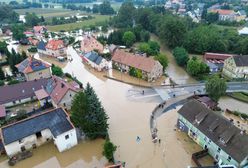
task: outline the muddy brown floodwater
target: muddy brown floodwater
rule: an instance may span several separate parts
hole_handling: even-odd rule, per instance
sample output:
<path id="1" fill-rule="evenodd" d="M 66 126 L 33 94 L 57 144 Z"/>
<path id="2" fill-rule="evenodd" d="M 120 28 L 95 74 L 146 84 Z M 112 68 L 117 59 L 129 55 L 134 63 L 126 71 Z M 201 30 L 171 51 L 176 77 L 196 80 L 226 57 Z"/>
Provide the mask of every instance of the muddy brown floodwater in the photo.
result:
<path id="1" fill-rule="evenodd" d="M 230 97 L 224 96 L 226 97 L 222 97 L 219 101 L 218 103 L 219 103 L 220 108 L 222 108 L 224 110 L 228 109 L 234 111 L 234 110 L 239 111 L 239 112 L 244 113 L 248 115 L 248 103 L 247 103 L 234 99 Z"/>
<path id="2" fill-rule="evenodd" d="M 156 35 L 152 34 L 151 35 L 151 40 L 152 40 L 156 41 L 160 43 L 160 49 L 161 53 L 165 54 L 167 56 L 169 63 L 167 68 L 166 69 L 168 76 L 173 79 L 173 81 L 177 83 L 178 84 L 194 83 L 198 82 L 188 74 L 182 67 L 178 66 L 171 52 L 166 46 L 162 44 Z"/>
<path id="3" fill-rule="evenodd" d="M 162 141 L 160 145 L 152 143 L 149 125 L 149 119 L 152 111 L 158 103 L 157 100 L 146 102 L 136 100 L 141 99 L 146 96 L 139 92 L 142 88 L 135 87 L 122 83 L 108 79 L 102 80 L 102 77 L 93 75 L 90 71 L 85 68 L 77 54 L 71 47 L 69 51 L 74 61 L 68 63 L 66 67 L 63 70 L 72 74 L 78 78 L 85 85 L 88 81 L 92 85 L 103 104 L 109 117 L 109 130 L 110 138 L 118 148 L 114 155 L 116 160 L 126 161 L 126 168 L 183 168 L 193 164 L 191 160 L 192 153 L 200 150 L 200 147 L 193 142 L 183 133 L 175 131 L 175 127 L 177 116 L 177 110 L 173 110 L 163 115 L 158 122 L 159 137 Z M 75 147 L 63 153 L 59 153 L 52 142 L 37 148 L 34 152 L 34 156 L 17 164 L 16 168 L 23 167 L 27 168 L 36 166 L 36 168 L 54 167 L 83 168 L 81 167 L 92 168 L 102 168 L 104 163 L 107 163 L 102 156 L 102 149 L 103 139 L 90 142 L 82 142 Z M 211 166 L 212 161 L 209 157 L 202 161 Z M 130 92 L 136 93 L 137 99 L 130 99 Z M 7 167 L 6 160 L 2 159 L 3 160 L 0 164 L 0 167 Z M 138 135 L 141 139 L 138 143 L 136 139 Z"/>

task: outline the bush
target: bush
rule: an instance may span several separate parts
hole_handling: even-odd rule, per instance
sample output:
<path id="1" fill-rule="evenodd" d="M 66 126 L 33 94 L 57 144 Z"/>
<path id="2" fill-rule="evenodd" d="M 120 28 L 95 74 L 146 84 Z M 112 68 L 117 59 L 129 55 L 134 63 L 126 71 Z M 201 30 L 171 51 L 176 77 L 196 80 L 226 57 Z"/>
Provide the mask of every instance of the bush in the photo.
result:
<path id="1" fill-rule="evenodd" d="M 0 86 L 3 86 L 5 84 L 3 80 L 0 80 Z"/>
<path id="2" fill-rule="evenodd" d="M 37 47 L 30 47 L 28 50 L 28 51 L 33 53 L 37 52 Z"/>
<path id="3" fill-rule="evenodd" d="M 52 69 L 51 67 L 52 71 L 52 74 L 57 76 L 62 77 L 63 76 L 63 72 L 61 68 L 53 64 L 52 65 Z"/>
<path id="4" fill-rule="evenodd" d="M 109 162 L 114 162 L 114 153 L 116 150 L 117 146 L 116 146 L 111 142 L 108 140 L 106 140 L 104 144 L 104 148 L 103 155 L 107 158 Z"/>
<path id="5" fill-rule="evenodd" d="M 8 85 L 11 85 L 19 83 L 19 81 L 17 80 L 10 80 L 8 83 Z"/>

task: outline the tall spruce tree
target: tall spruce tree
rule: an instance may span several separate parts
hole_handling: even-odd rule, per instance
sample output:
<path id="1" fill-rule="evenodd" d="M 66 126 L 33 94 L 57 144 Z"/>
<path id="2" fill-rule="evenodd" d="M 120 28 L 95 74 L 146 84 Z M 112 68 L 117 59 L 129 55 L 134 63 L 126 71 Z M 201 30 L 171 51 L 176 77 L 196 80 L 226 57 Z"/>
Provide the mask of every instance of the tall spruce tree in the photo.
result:
<path id="1" fill-rule="evenodd" d="M 84 132 L 88 138 L 93 139 L 95 139 L 99 137 L 104 138 L 108 135 L 108 127 L 107 120 L 108 118 L 103 107 L 102 106 L 95 92 L 88 82 L 84 92 L 80 92 L 76 95 L 75 96 L 73 100 L 72 105 L 71 112 L 72 110 L 71 118 L 76 127 L 80 128 L 80 130 Z"/>
<path id="2" fill-rule="evenodd" d="M 5 79 L 5 75 L 4 70 L 3 72 L 1 65 L 0 67 L 0 80 L 4 80 Z"/>
<path id="3" fill-rule="evenodd" d="M 89 115 L 88 118 L 90 121 L 92 125 L 91 133 L 90 133 L 88 137 L 92 139 L 94 139 L 98 137 L 102 137 L 105 138 L 108 134 L 108 125 L 107 123 L 108 117 L 100 101 L 92 87 L 91 87 L 89 83 L 87 83 L 87 85 L 85 89 L 85 94 L 87 98 L 88 111 Z"/>

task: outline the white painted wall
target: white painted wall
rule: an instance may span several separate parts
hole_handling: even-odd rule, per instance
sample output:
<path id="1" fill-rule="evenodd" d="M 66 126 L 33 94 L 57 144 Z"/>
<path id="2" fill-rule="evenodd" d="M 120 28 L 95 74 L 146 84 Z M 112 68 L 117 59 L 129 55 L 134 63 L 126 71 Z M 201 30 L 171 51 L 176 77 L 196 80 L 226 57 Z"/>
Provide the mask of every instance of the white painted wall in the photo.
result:
<path id="1" fill-rule="evenodd" d="M 55 138 L 54 139 L 54 143 L 57 147 L 60 153 L 61 152 L 62 152 L 69 149 L 78 144 L 77 139 L 76 130 L 74 127 L 73 129 L 66 132 L 60 135 Z M 69 138 L 67 139 L 65 138 L 67 134 L 68 136 L 69 134 Z"/>
<path id="2" fill-rule="evenodd" d="M 55 57 L 64 56 L 66 55 L 66 48 L 62 48 L 58 50 L 56 50 L 46 49 L 46 53 L 44 54 Z"/>
<path id="3" fill-rule="evenodd" d="M 29 98 L 24 98 L 26 99 L 20 99 L 20 101 L 18 100 L 15 101 L 15 105 L 13 102 L 9 102 L 4 104 L 5 107 L 9 107 L 23 103 L 29 102 L 33 99 Z M 37 99 L 35 95 L 33 98 L 36 99 Z"/>
<path id="4" fill-rule="evenodd" d="M 72 108 L 71 107 L 73 98 L 77 92 L 70 90 L 69 89 L 63 98 L 59 103 L 58 106 L 62 106 L 66 107 L 68 109 Z M 65 106 L 64 105 L 65 103 Z"/>

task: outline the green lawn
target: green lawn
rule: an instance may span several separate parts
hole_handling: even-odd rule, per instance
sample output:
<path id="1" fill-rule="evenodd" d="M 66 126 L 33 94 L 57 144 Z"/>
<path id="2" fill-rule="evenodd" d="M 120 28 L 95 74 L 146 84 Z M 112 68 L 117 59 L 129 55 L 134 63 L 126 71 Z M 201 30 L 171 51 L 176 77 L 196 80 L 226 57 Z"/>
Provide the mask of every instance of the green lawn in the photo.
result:
<path id="1" fill-rule="evenodd" d="M 93 19 L 87 20 L 80 22 L 66 24 L 51 26 L 47 26 L 48 30 L 57 32 L 62 30 L 69 31 L 73 30 L 78 29 L 92 25 L 94 25 L 99 22 L 102 22 L 108 20 L 110 16 L 102 15 L 94 15 L 95 18 Z"/>
<path id="2" fill-rule="evenodd" d="M 42 16 L 46 18 L 59 17 L 64 17 L 74 15 L 77 13 L 81 13 L 77 11 L 73 11 L 64 9 L 53 9 L 37 8 L 31 8 L 29 9 L 17 9 L 15 10 L 17 13 L 22 15 L 26 13 L 27 12 L 31 13 L 35 13 L 39 16 Z"/>
<path id="3" fill-rule="evenodd" d="M 236 99 L 242 101 L 243 101 L 248 103 L 248 94 L 242 93 L 238 92 L 240 93 L 232 93 L 231 96 Z"/>

